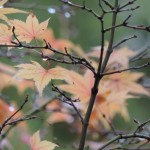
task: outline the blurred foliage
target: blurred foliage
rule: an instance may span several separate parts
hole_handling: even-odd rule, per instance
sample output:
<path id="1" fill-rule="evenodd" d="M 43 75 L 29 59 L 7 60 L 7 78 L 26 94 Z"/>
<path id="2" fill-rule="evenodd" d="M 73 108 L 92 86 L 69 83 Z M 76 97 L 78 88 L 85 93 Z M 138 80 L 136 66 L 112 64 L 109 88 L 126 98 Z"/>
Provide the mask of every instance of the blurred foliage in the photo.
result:
<path id="1" fill-rule="evenodd" d="M 68 39 L 79 45 L 86 51 L 90 51 L 91 47 L 100 45 L 101 37 L 101 32 L 99 21 L 97 20 L 89 14 L 81 10 L 73 9 L 63 5 L 56 0 L 38 0 L 34 1 L 28 0 L 22 0 L 21 2 L 13 1 L 5 5 L 8 6 L 12 6 L 15 8 L 22 8 L 23 10 L 32 11 L 35 13 L 40 21 L 43 21 L 50 17 L 50 21 L 49 26 L 53 29 L 54 33 L 57 38 Z M 131 121 L 127 123 L 118 115 L 114 120 L 114 125 L 119 127 L 121 129 L 127 130 L 135 127 L 135 123 L 133 121 L 133 117 L 142 122 L 150 118 L 150 108 L 149 110 L 150 102 L 150 98 L 142 96 L 141 98 L 137 99 L 128 99 L 128 107 L 129 113 L 131 117 Z M 68 150 L 64 145 L 67 144 L 69 147 L 77 137 L 76 133 L 69 130 L 69 124 L 63 123 L 59 123 L 52 125 L 46 125 L 48 130 L 44 132 L 48 140 L 53 140 L 57 142 L 62 144 L 65 150 Z M 134 34 L 138 34 L 138 38 L 127 42 L 124 44 L 135 51 L 142 48 L 150 43 L 150 33 L 143 31 L 138 31 L 122 28 L 120 28 L 115 34 L 115 40 L 116 42 L 122 38 L 127 37 Z M 121 13 L 118 18 L 117 23 L 121 22 L 129 14 L 133 14 L 130 20 L 130 24 L 135 25 L 142 24 L 149 25 L 150 21 L 149 11 L 150 1 L 148 0 L 143 0 L 145 1 L 138 0 L 137 3 L 141 8 L 133 12 Z M 33 89 L 28 89 L 20 96 L 15 88 L 13 86 L 3 89 L 2 94 L 4 95 L 8 95 L 8 102 L 15 100 L 19 107 L 23 100 L 27 92 L 30 96 L 30 102 L 31 104 L 34 100 L 35 93 L 34 95 Z M 0 61 L 8 64 L 15 65 L 21 61 L 28 62 L 32 59 L 40 61 L 35 55 L 30 54 L 21 57 L 18 61 L 11 62 L 8 57 L 0 57 Z M 29 129 L 31 133 L 35 132 L 40 128 L 44 131 L 42 120 L 38 120 L 28 121 Z M 14 130 L 15 138 L 10 138 L 14 146 L 16 144 L 15 149 L 27 150 L 27 146 L 20 144 L 18 144 L 20 131 L 17 129 Z M 100 13 L 100 11 L 97 3 L 90 0 L 86 0 L 86 5 L 92 9 Z M 25 15 L 20 14 L 14 15 L 9 15 L 9 18 L 13 19 L 15 18 L 25 20 Z M 105 26 L 107 27 L 111 26 L 111 15 L 108 15 L 105 20 Z M 72 2 L 82 4 L 82 0 L 72 0 Z M 146 69 L 143 70 L 146 72 L 149 79 L 150 72 Z M 40 114 L 40 118 L 44 118 L 46 112 Z M 27 105 L 27 110 L 25 107 L 23 111 L 26 111 L 31 107 Z M 15 52 L 12 51 L 11 53 L 19 53 L 19 50 L 15 50 Z M 109 34 L 107 34 L 105 39 L 109 40 Z M 142 64 L 144 62 L 138 62 L 138 64 Z M 9 54 L 3 49 L 4 53 Z M 126 1 L 122 0 L 120 1 L 123 3 Z M 57 11 L 53 15 L 53 11 Z M 61 148 L 55 148 L 58 150 Z M 68 148 L 69 150 L 72 148 Z M 47 12 L 50 11 L 51 13 Z M 149 52 L 150 55 L 150 49 Z"/>

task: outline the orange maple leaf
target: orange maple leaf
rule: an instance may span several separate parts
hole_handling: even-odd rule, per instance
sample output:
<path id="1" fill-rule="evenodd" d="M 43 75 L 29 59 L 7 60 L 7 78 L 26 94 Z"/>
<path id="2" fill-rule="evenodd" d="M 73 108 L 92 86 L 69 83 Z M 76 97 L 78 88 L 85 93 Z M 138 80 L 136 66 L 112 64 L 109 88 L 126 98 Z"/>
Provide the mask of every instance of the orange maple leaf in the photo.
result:
<path id="1" fill-rule="evenodd" d="M 134 94 L 141 94 L 150 95 L 150 94 L 143 86 L 138 83 L 136 83 L 140 78 L 144 76 L 144 74 L 143 73 L 135 72 L 125 72 L 121 73 L 115 74 L 109 76 L 105 82 L 103 86 L 105 86 L 105 87 L 113 90 L 113 91 L 117 93 L 123 91 L 127 91 Z"/>
<path id="2" fill-rule="evenodd" d="M 105 128 L 108 129 L 110 129 L 110 127 L 109 123 L 113 122 L 112 121 L 112 120 L 116 114 L 121 114 L 121 115 L 127 122 L 129 119 L 129 115 L 126 106 L 126 99 L 131 98 L 133 97 L 129 95 L 128 95 L 126 91 L 124 91 L 116 93 L 112 91 L 104 97 L 103 95 L 99 95 L 102 97 L 98 99 L 96 99 L 94 108 L 91 115 L 90 122 L 90 128 L 94 129 L 99 130 L 100 126 L 100 125 Z M 105 99 L 104 98 L 106 99 L 102 101 L 101 99 Z"/>
<path id="3" fill-rule="evenodd" d="M 47 70 L 42 67 L 38 62 L 32 61 L 31 60 L 32 64 L 22 64 L 15 66 L 18 68 L 19 68 L 21 69 L 17 72 L 16 77 L 22 78 L 25 79 L 33 79 L 40 95 L 41 97 L 42 95 L 43 90 L 46 86 L 51 80 L 52 79 L 63 79 L 61 80 L 65 79 L 66 75 L 66 70 L 60 67 L 57 67 L 50 69 Z"/>
<path id="4" fill-rule="evenodd" d="M 103 116 L 105 113 L 105 115 L 110 122 L 117 113 L 119 113 L 127 120 L 130 118 L 126 109 L 126 99 L 134 97 L 129 92 L 140 94 L 144 94 L 149 95 L 149 93 L 139 84 L 135 82 L 143 76 L 143 74 L 142 73 L 124 72 L 126 73 L 114 74 L 104 78 L 98 88 L 99 90 L 98 94 L 97 94 L 95 102 L 95 106 L 93 110 L 91 120 L 91 126 L 98 128 L 100 120 L 104 126 L 104 127 L 109 128 L 109 124 Z M 73 98 L 79 98 L 81 101 L 82 106 L 80 107 L 83 113 L 84 112 L 85 112 L 87 108 L 88 101 L 90 97 L 92 88 L 94 83 L 94 76 L 91 71 L 86 71 L 84 75 L 81 75 L 73 71 L 68 71 L 68 79 L 66 80 L 68 84 L 64 84 L 59 86 L 61 89 L 72 94 L 73 94 Z"/>
<path id="5" fill-rule="evenodd" d="M 65 80 L 70 84 L 65 84 L 58 86 L 63 90 L 73 94 L 74 96 L 74 98 L 78 98 L 82 101 L 80 102 L 86 102 L 88 101 L 91 94 L 91 89 L 93 85 L 94 81 L 94 77 L 91 71 L 87 70 L 85 74 L 83 75 L 85 76 L 78 74 L 78 73 L 74 71 L 69 71 L 68 69 L 67 73 L 69 77 Z"/>
<path id="6" fill-rule="evenodd" d="M 15 29 L 15 34 L 18 35 L 18 39 L 21 41 L 28 42 L 26 43 L 32 42 L 30 41 L 37 39 L 42 33 L 43 35 L 44 30 L 46 29 L 48 25 L 49 19 L 48 19 L 45 21 L 41 23 L 39 23 L 39 22 L 35 15 L 33 14 L 31 14 L 27 17 L 26 22 L 24 22 L 20 20 L 15 19 L 10 21 L 13 27 L 14 25 Z"/>
<path id="7" fill-rule="evenodd" d="M 38 130 L 37 132 L 33 134 L 33 135 L 30 139 L 30 147 L 31 149 L 29 150 L 53 150 L 56 148 L 54 147 L 58 147 L 59 146 L 51 142 L 45 140 L 43 141 L 40 140 L 40 135 Z"/>
<path id="8" fill-rule="evenodd" d="M 119 67 L 125 68 L 129 66 L 129 58 L 134 56 L 135 54 L 136 56 L 136 52 L 135 52 L 131 50 L 126 47 L 125 47 L 118 49 L 114 49 L 112 53 L 108 62 L 108 68 L 114 69 L 112 68 L 116 69 L 121 68 Z M 92 52 L 90 52 L 86 55 L 90 57 L 99 58 L 100 54 L 100 51 L 101 47 L 99 46 L 92 48 Z M 104 48 L 104 50 L 103 59 L 106 55 L 107 50 L 108 44 L 107 42 Z"/>
<path id="9" fill-rule="evenodd" d="M 87 69 L 84 75 L 82 75 L 74 71 L 67 71 L 68 77 L 67 76 L 66 80 L 68 84 L 63 84 L 59 86 L 61 89 L 74 95 L 72 96 L 77 99 L 78 97 L 81 101 L 81 103 L 85 103 L 84 104 L 88 102 L 91 95 L 91 89 L 93 88 L 94 82 L 94 76 L 92 72 L 88 70 Z M 105 101 L 106 98 L 104 97 L 106 96 L 110 93 L 110 89 L 104 88 L 106 87 L 100 88 L 100 86 L 99 85 L 100 91 L 100 93 L 98 93 L 97 98 L 99 100 L 102 102 Z M 100 95 L 98 94 L 103 95 L 103 99 L 102 96 L 99 96 Z"/>

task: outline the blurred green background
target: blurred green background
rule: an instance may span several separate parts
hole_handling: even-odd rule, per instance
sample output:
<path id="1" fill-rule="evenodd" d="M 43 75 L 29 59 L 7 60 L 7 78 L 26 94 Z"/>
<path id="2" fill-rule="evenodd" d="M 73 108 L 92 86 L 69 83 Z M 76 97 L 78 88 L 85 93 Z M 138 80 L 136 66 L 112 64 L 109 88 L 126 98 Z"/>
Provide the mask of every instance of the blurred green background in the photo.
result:
<path id="1" fill-rule="evenodd" d="M 23 0 L 19 2 L 13 1 L 5 5 L 8 6 L 34 12 L 39 20 L 43 21 L 50 17 L 49 27 L 52 28 L 57 38 L 63 38 L 68 39 L 74 43 L 81 46 L 85 51 L 90 51 L 91 47 L 100 45 L 101 38 L 100 25 L 98 20 L 88 13 L 81 10 L 73 9 L 67 6 L 65 6 L 57 0 L 33 0 L 35 1 L 27 0 Z M 135 118 L 141 122 L 142 122 L 150 118 L 150 98 L 143 96 L 141 98 L 133 99 L 128 100 L 128 105 L 127 105 L 131 119 L 131 121 L 127 123 L 118 115 L 114 120 L 114 125 L 118 128 L 128 130 L 136 126 L 134 122 L 133 123 L 133 118 Z M 116 42 L 121 39 L 135 34 L 139 37 L 137 39 L 133 39 L 129 41 L 122 45 L 122 46 L 126 45 L 135 51 L 137 51 L 145 47 L 150 45 L 150 33 L 143 31 L 138 31 L 131 29 L 123 28 L 119 28 L 115 34 L 115 40 Z M 141 7 L 133 12 L 128 12 L 120 13 L 117 21 L 118 23 L 125 19 L 127 15 L 132 14 L 130 21 L 130 25 L 142 25 L 140 24 L 149 25 L 150 23 L 150 17 L 149 13 L 150 0 L 138 0 L 135 6 L 138 5 Z M 60 123 L 62 124 L 57 124 L 47 127 L 49 131 L 45 133 L 48 139 L 59 141 L 62 145 L 69 144 L 71 145 L 73 140 L 77 138 L 77 134 L 69 130 L 69 125 L 65 123 Z M 26 90 L 23 95 L 19 95 L 14 87 L 10 87 L 3 90 L 3 95 L 11 95 L 11 100 L 17 100 L 18 105 L 21 104 L 20 100 L 24 98 L 26 93 L 31 93 L 32 96 L 32 90 Z M 44 131 L 45 124 L 38 120 L 28 121 L 31 133 L 34 132 L 40 128 Z M 94 10 L 99 13 L 101 12 L 98 6 L 98 1 L 86 0 L 86 6 Z M 111 15 L 107 15 L 105 19 L 105 26 L 108 27 L 111 25 Z M 17 150 L 20 146 L 22 150 L 26 150 L 26 147 L 23 148 L 20 144 L 18 148 L 18 143 L 17 138 L 12 139 L 13 146 L 15 143 Z M 1 61 L 10 64 L 16 65 L 19 62 L 10 62 L 8 58 L 0 58 Z M 18 15 L 10 15 L 9 19 L 10 18 L 18 18 L 25 20 L 26 16 L 16 14 Z M 143 70 L 149 79 L 150 73 L 150 69 L 148 68 Z M 72 0 L 72 2 L 82 4 L 82 0 Z M 136 63 L 139 65 L 147 61 L 145 60 Z M 109 34 L 107 34 L 105 41 L 109 40 Z M 124 0 L 120 0 L 121 5 L 126 2 Z M 29 60 L 33 57 L 23 58 Z M 39 114 L 44 118 L 45 113 L 43 114 Z M 114 3 L 114 0 L 110 0 L 110 2 Z M 148 50 L 149 54 L 150 56 L 150 50 Z M 131 66 L 135 64 L 131 63 Z M 66 150 L 68 149 L 64 148 Z"/>

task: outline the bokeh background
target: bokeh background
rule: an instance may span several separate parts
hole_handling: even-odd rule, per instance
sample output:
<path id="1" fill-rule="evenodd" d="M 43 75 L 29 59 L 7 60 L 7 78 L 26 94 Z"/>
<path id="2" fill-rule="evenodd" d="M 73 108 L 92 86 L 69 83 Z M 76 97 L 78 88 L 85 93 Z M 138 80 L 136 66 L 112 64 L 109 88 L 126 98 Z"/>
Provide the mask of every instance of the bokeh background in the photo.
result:
<path id="1" fill-rule="evenodd" d="M 90 51 L 91 47 L 100 45 L 101 38 L 100 25 L 97 19 L 88 13 L 81 10 L 73 9 L 63 4 L 56 0 L 33 0 L 35 1 L 27 0 L 12 0 L 6 4 L 6 7 L 12 7 L 34 12 L 39 20 L 43 21 L 50 17 L 49 27 L 52 28 L 56 38 L 68 39 L 74 43 L 81 46 L 86 52 Z M 59 123 L 52 125 L 47 125 L 40 120 L 35 120 L 33 121 L 28 121 L 29 129 L 29 133 L 33 134 L 36 130 L 40 129 L 44 132 L 45 138 L 50 139 L 57 142 L 59 141 L 62 145 L 71 145 L 73 141 L 77 138 L 79 138 L 77 134 L 70 130 L 70 125 L 66 123 Z M 125 122 L 118 114 L 114 119 L 114 126 L 119 129 L 128 130 L 133 129 L 136 125 L 133 120 L 134 118 L 141 122 L 142 122 L 150 118 L 150 98 L 145 96 L 140 97 L 142 98 L 133 99 L 129 99 L 127 105 L 130 116 L 130 122 Z M 133 39 L 123 44 L 122 46 L 126 45 L 127 46 L 134 51 L 137 51 L 149 46 L 150 44 L 150 33 L 145 31 L 139 31 L 131 29 L 123 28 L 119 28 L 115 35 L 115 42 L 123 38 L 136 34 L 138 37 L 137 39 Z M 133 12 L 128 12 L 120 13 L 117 22 L 119 23 L 128 16 L 126 15 L 132 14 L 130 21 L 130 25 L 139 25 L 143 24 L 147 26 L 150 22 L 149 10 L 150 2 L 149 0 L 138 0 L 135 4 L 141 7 Z M 17 90 L 13 85 L 2 90 L 2 95 L 9 95 L 7 99 L 9 103 L 15 100 L 18 106 L 21 104 L 23 99 L 28 92 L 31 96 L 31 103 L 35 101 L 32 96 L 33 91 L 31 89 L 27 89 L 25 92 L 20 95 Z M 28 146 L 24 144 L 19 144 L 18 141 L 20 137 L 18 132 L 17 127 L 13 133 L 14 138 L 10 138 L 12 142 L 16 149 L 26 150 Z M 96 1 L 86 0 L 86 5 L 90 8 L 98 12 L 101 12 Z M 150 82 L 148 82 L 150 75 L 150 68 L 140 70 L 145 73 L 146 77 L 146 81 L 141 81 L 144 86 L 150 87 Z M 7 64 L 13 65 L 17 65 L 19 63 L 15 61 L 10 61 L 7 56 L 8 51 L 5 58 L 0 56 L 0 61 Z M 143 64 L 145 62 L 150 59 L 150 50 L 148 50 L 147 56 L 144 60 L 135 62 L 130 64 L 131 66 L 136 64 L 137 65 Z M 26 15 L 9 15 L 9 18 L 12 19 L 17 18 L 25 21 Z M 105 19 L 105 26 L 108 27 L 111 25 L 111 15 L 107 15 Z M 32 59 L 31 55 L 22 57 L 23 61 L 27 61 Z M 82 0 L 72 0 L 72 2 L 82 4 Z M 46 116 L 44 111 L 43 113 L 40 113 L 41 118 Z M 109 40 L 109 34 L 106 34 L 106 41 Z M 30 106 L 26 108 L 24 108 L 24 112 L 28 111 Z M 120 0 L 120 3 L 124 3 L 124 0 Z M 17 49 L 15 53 L 20 53 Z M 115 0 L 110 0 L 111 3 Z"/>

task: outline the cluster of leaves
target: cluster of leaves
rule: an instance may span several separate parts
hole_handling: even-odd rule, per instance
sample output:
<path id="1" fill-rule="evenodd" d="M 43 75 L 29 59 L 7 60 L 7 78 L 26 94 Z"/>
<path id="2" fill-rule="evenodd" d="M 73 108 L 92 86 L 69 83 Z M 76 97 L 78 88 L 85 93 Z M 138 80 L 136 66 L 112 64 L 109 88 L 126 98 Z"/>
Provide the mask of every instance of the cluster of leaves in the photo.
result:
<path id="1" fill-rule="evenodd" d="M 57 54 L 49 49 L 51 46 L 60 52 L 66 53 L 69 57 L 68 52 L 74 54 L 84 57 L 88 61 L 97 69 L 100 50 L 100 46 L 93 47 L 90 53 L 86 53 L 78 46 L 67 40 L 59 39 L 55 39 L 52 29 L 48 28 L 49 19 L 46 20 L 40 23 L 36 16 L 31 12 L 29 13 L 21 10 L 10 8 L 2 8 L 0 16 L 5 22 L 0 24 L 0 44 L 8 46 L 8 50 L 15 51 L 15 47 L 23 47 L 22 42 L 26 45 L 30 44 L 34 42 L 38 48 L 38 51 L 31 47 L 29 47 L 31 52 L 35 51 L 43 60 L 47 67 L 43 67 L 39 62 L 31 60 L 31 62 L 19 64 L 14 67 L 7 66 L 1 63 L 0 66 L 0 77 L 2 80 L 2 84 L 0 84 L 0 92 L 6 87 L 13 84 L 22 93 L 27 87 L 34 88 L 33 84 L 35 85 L 40 97 L 44 98 L 43 91 L 48 84 L 53 80 L 62 80 L 65 82 L 61 82 L 56 86 L 63 91 L 64 95 L 60 98 L 63 103 L 66 95 L 71 95 L 70 102 L 77 102 L 73 106 L 83 115 L 84 115 L 88 105 L 92 87 L 94 84 L 94 75 L 92 71 L 79 65 L 78 70 L 67 69 L 59 66 L 50 67 L 53 65 L 51 65 L 48 58 Z M 110 124 L 117 113 L 120 114 L 127 120 L 129 120 L 129 116 L 126 108 L 127 102 L 126 104 L 127 99 L 137 97 L 142 94 L 149 96 L 149 92 L 137 82 L 137 81 L 145 75 L 140 72 L 131 72 L 131 71 L 113 74 L 115 71 L 127 68 L 129 67 L 129 59 L 137 55 L 137 53 L 125 47 L 114 50 L 106 68 L 106 73 L 103 74 L 104 77 L 101 82 L 98 88 L 98 93 L 96 97 L 96 102 L 90 118 L 90 130 L 98 131 L 104 128 L 108 130 L 111 128 Z M 58 100 L 56 99 L 45 108 L 53 110 L 60 110 L 58 111 L 54 111 L 48 119 L 49 123 L 53 123 L 65 121 L 69 123 L 72 122 L 76 122 L 77 127 L 80 128 L 79 119 L 75 118 L 71 113 L 73 108 L 63 104 Z M 30 146 L 31 150 L 52 150 L 58 145 L 45 141 L 40 142 L 39 130 L 30 139 Z M 1 99 L 0 104 L 1 109 L 0 114 L 0 125 L 16 110 L 11 110 L 10 106 Z M 11 13 L 24 13 L 28 15 L 25 22 L 17 19 L 9 20 L 5 15 Z M 4 5 L 8 0 L 2 0 L 0 5 Z M 45 43 L 50 47 L 39 46 L 39 43 L 44 45 Z M 106 56 L 107 42 L 104 51 L 104 57 Z M 13 119 L 19 118 L 16 115 Z M 24 79 L 18 81 L 18 78 Z M 63 48 L 67 46 L 67 50 Z M 13 78 L 14 74 L 16 78 Z M 8 112 L 8 114 L 3 112 Z"/>

